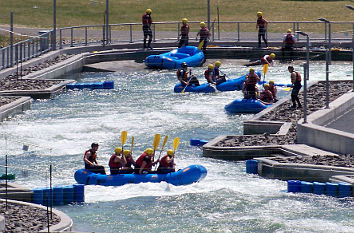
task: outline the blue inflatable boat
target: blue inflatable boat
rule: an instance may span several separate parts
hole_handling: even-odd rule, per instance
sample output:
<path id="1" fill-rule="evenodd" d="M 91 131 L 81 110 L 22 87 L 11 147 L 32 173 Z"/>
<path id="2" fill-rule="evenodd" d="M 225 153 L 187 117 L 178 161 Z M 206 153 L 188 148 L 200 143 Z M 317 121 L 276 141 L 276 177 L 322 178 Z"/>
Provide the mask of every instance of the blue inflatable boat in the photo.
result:
<path id="1" fill-rule="evenodd" d="M 179 93 L 185 88 L 185 92 L 189 92 L 206 93 L 211 93 L 215 92 L 215 88 L 210 85 L 207 83 L 202 84 L 198 86 L 191 85 L 186 87 L 184 85 L 183 87 L 181 83 L 179 83 L 175 85 L 174 90 L 175 93 Z"/>
<path id="2" fill-rule="evenodd" d="M 243 113 L 250 114 L 257 113 L 265 109 L 270 106 L 272 105 L 270 104 L 264 104 L 259 101 L 260 100 L 250 99 L 235 99 L 235 100 L 225 106 L 225 109 L 227 113 L 234 114 L 239 114 Z"/>
<path id="3" fill-rule="evenodd" d="M 204 53 L 196 47 L 194 46 L 183 46 L 185 47 L 178 48 L 166 53 L 164 53 L 157 55 L 151 55 L 145 58 L 145 63 L 147 67 L 152 68 L 157 68 L 174 69 L 181 68 L 181 63 L 185 62 L 191 67 L 201 66 L 204 60 Z"/>
<path id="4" fill-rule="evenodd" d="M 166 174 L 126 174 L 110 175 L 96 174 L 84 169 L 80 169 L 76 171 L 74 176 L 77 183 L 82 184 L 91 185 L 114 186 L 119 186 L 130 183 L 140 183 L 147 182 L 158 183 L 163 181 L 177 186 L 180 185 L 187 185 L 201 180 L 207 175 L 207 171 L 205 167 L 200 165 L 192 165 L 178 171 Z"/>
<path id="5" fill-rule="evenodd" d="M 242 90 L 243 83 L 245 82 L 245 79 L 248 74 L 248 73 L 238 78 L 233 79 L 229 79 L 224 82 L 217 85 L 216 87 L 218 91 L 237 91 Z M 258 71 L 256 71 L 256 73 L 261 79 L 261 73 Z"/>

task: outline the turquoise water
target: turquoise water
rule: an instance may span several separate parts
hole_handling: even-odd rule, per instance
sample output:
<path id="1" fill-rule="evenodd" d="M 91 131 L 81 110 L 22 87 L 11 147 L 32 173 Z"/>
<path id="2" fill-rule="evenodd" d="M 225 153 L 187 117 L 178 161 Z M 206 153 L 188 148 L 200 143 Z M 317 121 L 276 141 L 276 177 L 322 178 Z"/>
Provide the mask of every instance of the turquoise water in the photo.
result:
<path id="1" fill-rule="evenodd" d="M 171 148 L 173 137 L 180 137 L 181 141 L 176 154 L 177 167 L 182 168 L 192 164 L 201 164 L 208 169 L 208 177 L 199 183 L 186 186 L 175 186 L 164 183 L 130 184 L 118 187 L 85 186 L 85 204 L 56 207 L 70 216 L 74 222 L 73 230 L 78 231 L 113 232 L 354 232 L 354 208 L 353 199 L 340 199 L 309 194 L 298 194 L 286 193 L 286 182 L 266 179 L 245 173 L 245 162 L 234 162 L 203 158 L 201 149 L 189 146 L 189 140 L 193 138 L 210 140 L 221 134 L 232 135 L 242 134 L 242 122 L 253 115 L 228 115 L 223 111 L 224 106 L 237 97 L 241 97 L 241 92 L 229 92 L 210 94 L 174 94 L 173 89 L 176 79 L 174 71 L 162 71 L 140 70 L 133 72 L 97 73 L 85 73 L 74 76 L 79 81 L 87 82 L 94 81 L 115 80 L 115 90 L 75 91 L 64 92 L 50 100 L 34 101 L 32 109 L 1 124 L 2 139 L 0 141 L 1 162 L 7 153 L 9 158 L 10 172 L 16 173 L 16 183 L 30 187 L 41 187 L 49 185 L 48 178 L 49 162 L 53 164 L 53 185 L 76 183 L 72 176 L 76 170 L 83 167 L 83 153 L 94 140 L 101 144 L 98 153 L 98 161 L 108 169 L 107 162 L 115 146 L 120 145 L 120 132 L 125 129 L 128 133 L 128 147 L 132 136 L 136 137 L 133 152 L 135 158 L 139 156 L 145 148 L 151 147 L 156 133 L 169 136 L 167 148 Z M 331 79 L 352 79 L 352 63 L 338 63 L 331 66 Z M 277 82 L 288 83 L 290 77 L 285 65 L 279 64 L 269 69 L 266 78 L 272 78 Z M 237 77 L 246 73 L 247 68 L 234 65 L 230 62 L 222 69 L 231 77 Z M 324 63 L 311 64 L 311 73 L 310 80 L 324 80 Z M 195 74 L 200 77 L 203 72 L 203 68 L 194 68 Z M 29 151 L 21 151 L 24 144 L 29 146 Z M 279 89 L 281 97 L 290 93 Z"/>

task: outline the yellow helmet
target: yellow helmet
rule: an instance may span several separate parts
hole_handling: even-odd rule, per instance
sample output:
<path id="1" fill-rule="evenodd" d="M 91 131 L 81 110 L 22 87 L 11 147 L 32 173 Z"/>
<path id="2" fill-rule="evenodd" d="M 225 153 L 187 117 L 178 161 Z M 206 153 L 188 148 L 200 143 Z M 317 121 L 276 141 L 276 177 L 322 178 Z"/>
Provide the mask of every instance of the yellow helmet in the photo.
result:
<path id="1" fill-rule="evenodd" d="M 167 150 L 167 155 L 172 156 L 174 155 L 174 153 L 172 149 L 168 149 L 170 150 Z"/>
<path id="2" fill-rule="evenodd" d="M 200 22 L 200 27 L 205 27 L 206 26 L 205 22 Z"/>
<path id="3" fill-rule="evenodd" d="M 264 14 L 260 11 L 258 12 L 257 13 L 257 17 L 260 17 Z"/>
<path id="4" fill-rule="evenodd" d="M 208 69 L 213 69 L 214 67 L 214 65 L 213 64 L 209 64 L 208 67 Z"/>
<path id="5" fill-rule="evenodd" d="M 292 33 L 292 31 L 293 30 L 289 29 L 288 28 L 287 33 Z"/>
<path id="6" fill-rule="evenodd" d="M 152 12 L 152 10 L 150 9 L 146 9 L 146 13 L 149 14 L 153 13 Z"/>
<path id="7" fill-rule="evenodd" d="M 215 64 L 215 66 L 220 67 L 221 66 L 221 62 L 220 61 L 216 61 Z"/>
<path id="8" fill-rule="evenodd" d="M 275 58 L 276 55 L 273 53 L 271 53 L 270 56 L 271 58 Z"/>
<path id="9" fill-rule="evenodd" d="M 130 155 L 131 151 L 129 150 L 124 150 L 123 153 L 125 156 Z"/>
<path id="10" fill-rule="evenodd" d="M 115 153 L 117 153 L 118 154 L 122 152 L 122 148 L 120 147 L 116 147 L 115 149 Z"/>
<path id="11" fill-rule="evenodd" d="M 271 83 L 274 84 L 274 82 L 275 81 L 271 80 L 269 81 L 270 85 Z"/>
<path id="12" fill-rule="evenodd" d="M 188 19 L 187 18 L 183 18 L 182 21 L 185 25 L 188 21 Z"/>
<path id="13" fill-rule="evenodd" d="M 264 84 L 264 87 L 269 87 L 269 84 Z"/>
<path id="14" fill-rule="evenodd" d="M 255 71 L 254 68 L 250 68 L 249 71 L 250 72 Z"/>
<path id="15" fill-rule="evenodd" d="M 145 151 L 146 154 L 151 155 L 153 154 L 154 150 L 151 148 L 147 148 Z"/>

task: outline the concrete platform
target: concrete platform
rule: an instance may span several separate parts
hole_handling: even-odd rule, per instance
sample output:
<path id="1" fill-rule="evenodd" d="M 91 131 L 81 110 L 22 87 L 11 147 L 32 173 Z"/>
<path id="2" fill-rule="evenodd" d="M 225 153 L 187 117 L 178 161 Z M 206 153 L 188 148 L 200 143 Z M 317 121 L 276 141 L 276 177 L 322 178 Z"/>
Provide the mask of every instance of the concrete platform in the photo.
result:
<path id="1" fill-rule="evenodd" d="M 32 200 L 33 192 L 29 189 L 26 187 L 20 186 L 13 183 L 9 183 L 8 181 L 7 190 L 7 196 L 6 193 L 6 184 L 4 183 L 0 183 L 0 198 L 5 198 L 7 197 L 8 199 L 21 201 L 28 202 L 32 202 Z"/>
<path id="2" fill-rule="evenodd" d="M 20 113 L 29 109 L 30 109 L 32 99 L 29 97 L 22 97 L 8 104 L 4 105 L 0 107 L 0 122 L 6 119 L 10 116 Z"/>

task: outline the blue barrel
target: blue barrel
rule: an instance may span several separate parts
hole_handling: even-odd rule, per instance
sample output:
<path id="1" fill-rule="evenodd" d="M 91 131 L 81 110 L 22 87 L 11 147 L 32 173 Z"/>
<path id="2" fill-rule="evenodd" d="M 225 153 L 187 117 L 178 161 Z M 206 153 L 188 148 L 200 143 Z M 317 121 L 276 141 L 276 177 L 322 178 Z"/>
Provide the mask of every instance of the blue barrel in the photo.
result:
<path id="1" fill-rule="evenodd" d="M 326 184 L 321 182 L 313 182 L 313 193 L 316 194 L 321 195 L 325 194 L 325 190 Z"/>
<path id="2" fill-rule="evenodd" d="M 95 82 L 97 83 L 93 83 L 91 88 L 94 89 L 104 89 L 104 83 L 102 82 Z"/>
<path id="3" fill-rule="evenodd" d="M 304 181 L 301 181 L 300 187 L 300 191 L 303 193 L 312 193 L 313 191 L 313 183 Z"/>
<path id="4" fill-rule="evenodd" d="M 48 206 L 49 206 L 53 205 L 52 200 L 53 194 L 53 190 L 52 190 L 49 188 L 43 188 L 43 205 Z"/>
<path id="5" fill-rule="evenodd" d="M 202 146 L 207 143 L 208 143 L 208 141 L 199 139 L 191 139 L 190 141 L 190 145 L 193 146 Z"/>
<path id="6" fill-rule="evenodd" d="M 103 85 L 104 87 L 104 89 L 114 89 L 114 81 L 104 81 Z"/>
<path id="7" fill-rule="evenodd" d="M 297 180 L 288 180 L 287 182 L 288 192 L 294 192 L 294 193 L 302 191 L 301 190 L 301 181 Z"/>
<path id="8" fill-rule="evenodd" d="M 67 186 L 63 186 L 63 198 L 64 204 L 68 204 L 74 202 L 74 189 L 73 185 L 69 185 Z"/>
<path id="9" fill-rule="evenodd" d="M 247 160 L 246 163 L 246 173 L 251 174 L 258 174 L 258 160 L 256 160 L 250 159 L 252 160 Z"/>
<path id="10" fill-rule="evenodd" d="M 338 184 L 338 197 L 342 198 L 345 197 L 350 197 L 351 195 L 351 188 L 352 190 L 351 184 L 342 182 Z"/>
<path id="11" fill-rule="evenodd" d="M 73 185 L 74 189 L 74 201 L 77 202 L 84 202 L 84 189 L 85 185 L 83 184 L 75 184 Z"/>
<path id="12" fill-rule="evenodd" d="M 32 189 L 33 194 L 32 198 L 32 202 L 34 203 L 43 205 L 43 188 L 34 188 L 36 189 Z"/>
<path id="13" fill-rule="evenodd" d="M 325 193 L 326 195 L 335 197 L 338 196 L 338 183 L 336 183 L 326 182 L 326 189 Z"/>
<path id="14" fill-rule="evenodd" d="M 56 186 L 54 187 L 53 188 L 53 202 L 55 206 L 59 206 L 64 204 L 64 200 L 63 187 L 61 186 Z"/>

